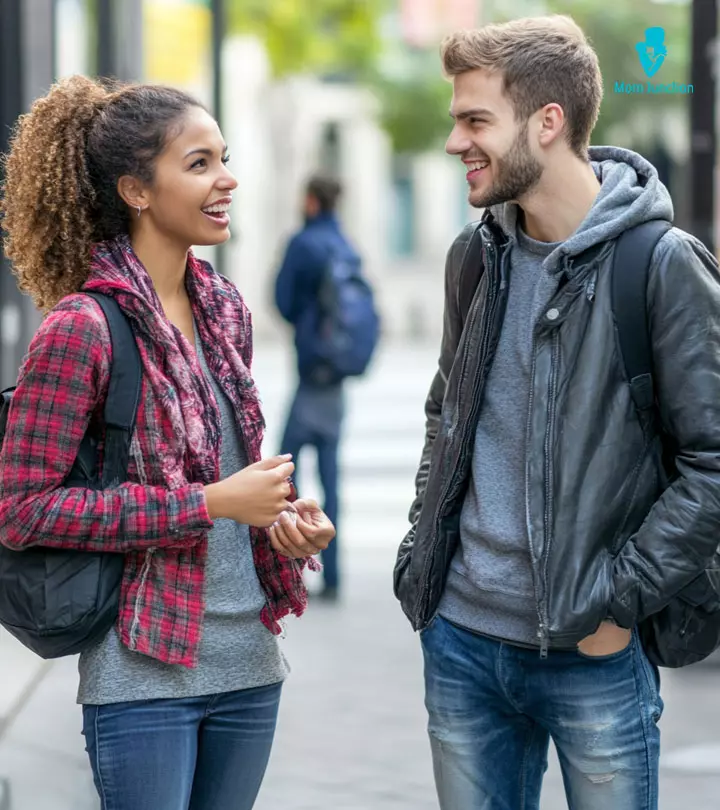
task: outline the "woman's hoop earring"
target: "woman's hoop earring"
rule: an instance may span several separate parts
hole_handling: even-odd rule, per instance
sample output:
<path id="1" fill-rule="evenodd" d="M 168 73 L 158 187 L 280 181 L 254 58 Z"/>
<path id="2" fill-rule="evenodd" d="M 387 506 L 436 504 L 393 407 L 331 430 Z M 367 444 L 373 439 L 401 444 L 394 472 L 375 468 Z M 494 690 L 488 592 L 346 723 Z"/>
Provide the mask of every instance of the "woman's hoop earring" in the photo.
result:
<path id="1" fill-rule="evenodd" d="M 138 219 L 139 218 L 141 214 L 143 209 L 140 206 L 136 206 Z"/>

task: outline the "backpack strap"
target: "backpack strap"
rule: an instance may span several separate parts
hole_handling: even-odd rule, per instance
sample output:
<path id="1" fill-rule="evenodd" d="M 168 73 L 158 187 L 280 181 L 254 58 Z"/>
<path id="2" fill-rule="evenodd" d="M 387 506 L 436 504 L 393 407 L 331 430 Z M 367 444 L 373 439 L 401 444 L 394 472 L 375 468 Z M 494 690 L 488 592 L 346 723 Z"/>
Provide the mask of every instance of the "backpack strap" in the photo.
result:
<path id="1" fill-rule="evenodd" d="M 466 318 L 484 270 L 482 255 L 482 242 L 481 229 L 483 221 L 478 219 L 473 225 L 462 257 L 459 275 L 458 298 L 459 309 L 463 324 Z"/>
<path id="2" fill-rule="evenodd" d="M 612 268 L 612 305 L 619 341 L 621 356 L 635 406 L 643 422 L 643 414 L 655 406 L 655 396 L 652 372 L 652 351 L 647 312 L 647 288 L 650 264 L 655 247 L 664 234 L 673 226 L 665 220 L 652 220 L 628 229 L 616 241 Z"/>
<path id="3" fill-rule="evenodd" d="M 114 487 L 126 481 L 131 439 L 135 424 L 140 395 L 142 368 L 139 352 L 129 322 L 114 299 L 103 294 L 87 292 L 100 305 L 107 320 L 111 338 L 112 356 L 109 385 L 104 410 L 104 419 L 106 427 L 102 481 L 103 488 Z"/>

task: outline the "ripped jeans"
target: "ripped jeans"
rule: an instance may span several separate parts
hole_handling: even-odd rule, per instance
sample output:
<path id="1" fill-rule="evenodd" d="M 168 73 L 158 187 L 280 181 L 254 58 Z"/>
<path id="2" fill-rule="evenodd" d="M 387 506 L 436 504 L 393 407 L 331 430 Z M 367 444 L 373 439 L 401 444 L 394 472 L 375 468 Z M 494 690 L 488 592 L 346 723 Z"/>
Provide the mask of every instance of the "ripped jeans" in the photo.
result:
<path id="1" fill-rule="evenodd" d="M 608 656 L 591 658 L 575 651 L 552 651 L 542 660 L 539 652 L 502 643 L 462 629 L 438 616 L 421 634 L 425 666 L 426 701 L 436 786 L 442 810 L 538 810 L 543 776 L 546 770 L 550 737 L 558 750 L 569 810 L 658 810 L 659 719 L 663 709 L 657 670 L 646 658 L 636 633 L 626 649 Z"/>

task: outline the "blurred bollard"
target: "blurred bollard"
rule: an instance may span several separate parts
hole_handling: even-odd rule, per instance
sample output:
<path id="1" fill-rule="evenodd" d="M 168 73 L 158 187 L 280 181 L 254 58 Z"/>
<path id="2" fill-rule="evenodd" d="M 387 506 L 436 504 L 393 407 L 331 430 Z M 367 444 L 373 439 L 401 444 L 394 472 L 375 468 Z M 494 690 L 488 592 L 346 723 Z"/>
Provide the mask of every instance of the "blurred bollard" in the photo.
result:
<path id="1" fill-rule="evenodd" d="M 4 779 L 0 778 L 0 810 L 11 810 L 11 799 L 9 783 Z"/>
<path id="2" fill-rule="evenodd" d="M 696 91 L 690 96 L 690 111 L 691 233 L 703 242 L 710 252 L 715 252 L 715 170 L 717 143 L 716 130 L 716 48 L 718 0 L 692 0 L 691 80 Z"/>
<path id="3" fill-rule="evenodd" d="M 413 301 L 408 304 L 407 311 L 407 331 L 408 337 L 411 343 L 421 343 L 427 339 L 428 334 L 425 311 L 421 303 L 417 301 Z"/>

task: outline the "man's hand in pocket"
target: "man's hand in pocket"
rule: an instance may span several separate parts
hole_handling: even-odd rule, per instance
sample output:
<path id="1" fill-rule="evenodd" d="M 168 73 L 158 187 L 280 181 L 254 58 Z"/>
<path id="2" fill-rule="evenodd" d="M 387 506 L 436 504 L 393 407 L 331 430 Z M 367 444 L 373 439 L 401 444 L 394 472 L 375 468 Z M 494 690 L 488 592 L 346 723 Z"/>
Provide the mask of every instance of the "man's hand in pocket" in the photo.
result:
<path id="1" fill-rule="evenodd" d="M 621 651 L 627 647 L 631 640 L 631 630 L 622 628 L 610 622 L 603 622 L 595 633 L 587 637 L 578 643 L 578 650 L 586 656 L 607 656 Z"/>

